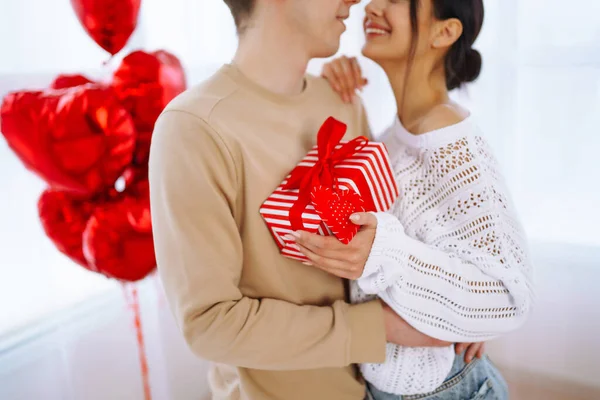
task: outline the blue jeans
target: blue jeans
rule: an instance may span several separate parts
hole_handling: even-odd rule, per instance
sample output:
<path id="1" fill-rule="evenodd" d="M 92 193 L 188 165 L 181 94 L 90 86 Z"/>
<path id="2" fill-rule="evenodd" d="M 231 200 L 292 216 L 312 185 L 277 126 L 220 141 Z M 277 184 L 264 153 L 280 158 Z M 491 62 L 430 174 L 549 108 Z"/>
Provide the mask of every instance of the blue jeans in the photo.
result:
<path id="1" fill-rule="evenodd" d="M 464 361 L 464 353 L 456 357 L 450 373 L 448 377 L 442 385 L 434 391 L 429 393 L 423 394 L 404 396 L 386 393 L 379 390 L 368 384 L 368 390 L 372 400 L 508 400 L 508 387 L 504 379 L 498 370 L 491 362 L 487 356 L 480 359 L 475 357 L 468 365 Z"/>

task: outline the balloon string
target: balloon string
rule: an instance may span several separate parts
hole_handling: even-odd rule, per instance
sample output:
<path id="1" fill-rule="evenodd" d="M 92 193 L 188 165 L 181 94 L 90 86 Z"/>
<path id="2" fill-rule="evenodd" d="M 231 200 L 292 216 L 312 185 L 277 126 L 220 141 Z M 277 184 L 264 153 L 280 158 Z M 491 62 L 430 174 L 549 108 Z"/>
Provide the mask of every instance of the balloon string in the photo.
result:
<path id="1" fill-rule="evenodd" d="M 107 60 L 106 60 L 102 63 L 103 67 L 107 67 L 114 59 L 115 58 L 114 55 L 111 54 Z"/>
<path id="2" fill-rule="evenodd" d="M 132 310 L 138 348 L 139 357 L 142 381 L 144 393 L 144 400 L 152 400 L 149 380 L 149 371 L 146 353 L 141 320 L 141 310 L 139 302 L 138 292 L 135 286 L 124 285 L 124 291 L 129 308 Z M 131 295 L 129 292 L 128 287 L 131 287 Z"/>

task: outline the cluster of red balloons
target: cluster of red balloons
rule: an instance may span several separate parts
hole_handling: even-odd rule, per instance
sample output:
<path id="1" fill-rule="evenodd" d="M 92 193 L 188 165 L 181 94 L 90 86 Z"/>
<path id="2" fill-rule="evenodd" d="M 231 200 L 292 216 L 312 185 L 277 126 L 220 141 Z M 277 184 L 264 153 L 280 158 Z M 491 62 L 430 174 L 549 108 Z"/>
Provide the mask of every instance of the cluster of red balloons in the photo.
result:
<path id="1" fill-rule="evenodd" d="M 124 57 L 109 82 L 94 82 L 82 75 L 61 75 L 45 90 L 11 92 L 3 100 L 0 112 L 0 129 L 8 144 L 28 169 L 43 179 L 50 186 L 42 193 L 38 203 L 39 216 L 45 232 L 60 251 L 85 268 L 119 280 L 134 281 L 144 278 L 156 268 L 149 206 L 148 163 L 151 136 L 155 122 L 167 103 L 186 88 L 186 79 L 181 63 L 175 56 L 165 51 L 148 52 L 136 51 Z M 87 32 L 99 45 L 113 55 L 123 48 L 136 27 L 141 0 L 71 0 L 77 16 Z"/>

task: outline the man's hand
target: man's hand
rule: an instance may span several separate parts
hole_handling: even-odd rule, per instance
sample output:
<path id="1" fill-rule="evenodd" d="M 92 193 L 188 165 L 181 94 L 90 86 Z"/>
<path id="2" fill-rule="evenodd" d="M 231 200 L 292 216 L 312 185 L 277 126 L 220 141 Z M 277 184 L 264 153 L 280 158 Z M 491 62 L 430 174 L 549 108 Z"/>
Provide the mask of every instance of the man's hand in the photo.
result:
<path id="1" fill-rule="evenodd" d="M 386 334 L 386 339 L 388 342 L 407 347 L 444 347 L 452 345 L 452 343 L 443 341 L 428 336 L 414 328 L 398 315 L 386 304 L 382 302 Z"/>
<path id="2" fill-rule="evenodd" d="M 398 315 L 386 304 L 382 302 L 387 341 L 398 345 L 410 347 L 443 347 L 450 346 L 452 343 L 439 340 L 428 336 L 414 328 Z M 455 343 L 455 353 L 459 355 L 465 352 L 464 359 L 466 363 L 470 363 L 474 357 L 482 358 L 485 352 L 485 342 L 479 342 L 475 343 Z"/>
<path id="3" fill-rule="evenodd" d="M 485 342 L 479 342 L 475 343 L 455 343 L 455 351 L 457 355 L 462 354 L 466 350 L 465 354 L 464 359 L 466 363 L 470 363 L 474 357 L 482 358 L 485 352 Z"/>

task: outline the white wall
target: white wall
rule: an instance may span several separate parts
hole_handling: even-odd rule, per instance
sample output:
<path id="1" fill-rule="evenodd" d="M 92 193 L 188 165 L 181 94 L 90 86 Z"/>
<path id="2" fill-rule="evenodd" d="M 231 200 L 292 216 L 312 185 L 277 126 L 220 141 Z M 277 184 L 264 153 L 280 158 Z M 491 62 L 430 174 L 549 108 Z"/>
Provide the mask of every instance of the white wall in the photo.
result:
<path id="1" fill-rule="evenodd" d="M 529 320 L 522 329 L 490 343 L 488 348 L 490 356 L 501 366 L 515 370 L 535 373 L 563 379 L 589 386 L 600 388 L 600 249 L 554 244 L 534 245 L 534 257 L 536 271 L 537 303 Z"/>
<path id="2" fill-rule="evenodd" d="M 135 400 L 144 398 L 135 332 L 132 316 L 121 290 L 113 290 L 76 307 L 12 338 L 0 338 L 0 400 L 30 400 L 34 399 L 55 400 Z M 179 333 L 154 277 L 140 284 L 140 299 L 142 320 L 152 398 L 156 400 L 166 399 L 191 400 L 205 399 L 208 394 L 206 381 L 207 363 L 195 358 L 188 349 Z"/>

